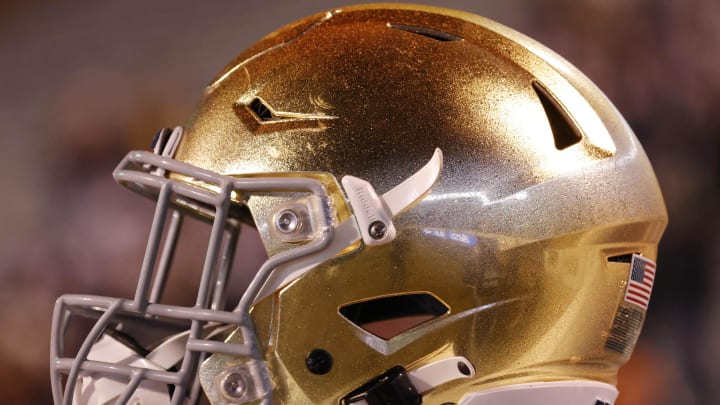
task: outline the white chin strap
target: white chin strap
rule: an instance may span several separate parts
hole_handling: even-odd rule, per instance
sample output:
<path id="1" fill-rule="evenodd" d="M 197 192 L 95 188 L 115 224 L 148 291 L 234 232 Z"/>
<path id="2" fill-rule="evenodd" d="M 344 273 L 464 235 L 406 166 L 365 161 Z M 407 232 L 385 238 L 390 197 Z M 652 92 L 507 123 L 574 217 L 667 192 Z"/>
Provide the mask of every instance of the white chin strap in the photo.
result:
<path id="1" fill-rule="evenodd" d="M 619 391 L 612 385 L 594 381 L 574 380 L 572 381 L 564 381 L 529 383 L 496 388 L 470 394 L 464 397 L 458 405 L 613 405 Z"/>

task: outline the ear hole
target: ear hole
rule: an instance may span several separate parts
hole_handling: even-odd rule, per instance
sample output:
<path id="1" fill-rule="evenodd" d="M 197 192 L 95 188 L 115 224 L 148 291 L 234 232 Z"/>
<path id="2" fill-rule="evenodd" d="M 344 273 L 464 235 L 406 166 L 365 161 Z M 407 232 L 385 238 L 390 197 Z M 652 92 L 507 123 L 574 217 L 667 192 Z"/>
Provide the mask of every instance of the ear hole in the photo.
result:
<path id="1" fill-rule="evenodd" d="M 375 298 L 342 306 L 339 310 L 340 314 L 352 323 L 370 333 L 384 339 L 389 340 L 412 328 L 448 313 L 449 307 L 429 293 L 413 293 L 408 294 Z"/>
<path id="2" fill-rule="evenodd" d="M 541 102 L 547 116 L 550 127 L 553 134 L 555 146 L 559 151 L 576 144 L 582 140 L 582 134 L 580 130 L 576 125 L 560 102 L 554 97 L 544 85 L 537 81 L 533 81 L 532 85 L 537 95 Z"/>

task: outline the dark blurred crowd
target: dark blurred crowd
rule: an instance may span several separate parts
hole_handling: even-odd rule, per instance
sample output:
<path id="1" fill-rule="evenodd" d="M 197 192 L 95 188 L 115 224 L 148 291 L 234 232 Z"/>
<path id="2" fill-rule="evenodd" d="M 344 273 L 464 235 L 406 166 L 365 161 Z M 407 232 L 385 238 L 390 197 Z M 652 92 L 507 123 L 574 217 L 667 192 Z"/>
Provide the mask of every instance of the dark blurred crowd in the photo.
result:
<path id="1" fill-rule="evenodd" d="M 202 88 L 226 62 L 262 36 L 292 20 L 347 2 L 304 3 L 287 0 L 201 3 L 187 2 L 101 2 L 0 1 L 0 191 L 3 203 L 0 220 L 0 403 L 49 403 L 48 347 L 52 301 L 61 293 L 84 292 L 127 296 L 133 291 L 152 213 L 152 204 L 116 186 L 109 174 L 129 149 L 146 149 L 157 127 L 181 124 L 201 95 Z M 498 20 L 542 42 L 570 60 L 599 85 L 628 120 L 652 160 L 669 209 L 670 223 L 660 249 L 658 277 L 645 329 L 631 363 L 621 373 L 621 403 L 625 405 L 713 404 L 720 394 L 720 217 L 716 212 L 720 193 L 720 2 L 714 0 L 509 0 L 504 2 L 456 0 L 433 3 L 469 11 Z"/>

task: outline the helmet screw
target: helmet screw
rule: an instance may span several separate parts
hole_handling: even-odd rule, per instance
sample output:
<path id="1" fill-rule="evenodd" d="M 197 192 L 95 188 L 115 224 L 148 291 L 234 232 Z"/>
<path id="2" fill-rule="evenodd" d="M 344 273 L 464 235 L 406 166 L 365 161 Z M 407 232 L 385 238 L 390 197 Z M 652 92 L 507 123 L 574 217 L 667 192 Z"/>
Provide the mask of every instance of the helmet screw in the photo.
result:
<path id="1" fill-rule="evenodd" d="M 222 378 L 221 385 L 225 395 L 233 399 L 238 399 L 242 398 L 246 395 L 248 388 L 248 381 L 249 376 L 246 373 L 238 371 L 230 371 Z"/>
<path id="2" fill-rule="evenodd" d="M 369 234 L 372 238 L 377 240 L 381 239 L 385 236 L 387 229 L 386 224 L 379 220 L 371 223 L 369 227 Z"/>
<path id="3" fill-rule="evenodd" d="M 471 372 L 470 367 L 469 369 L 468 365 L 463 362 L 458 362 L 457 365 L 458 371 L 462 374 L 466 376 L 470 376 Z"/>
<path id="4" fill-rule="evenodd" d="M 306 359 L 306 366 L 311 373 L 318 375 L 323 375 L 329 372 L 333 364 L 333 360 L 331 355 L 326 351 L 322 349 L 313 349 L 308 355 Z"/>
<path id="5" fill-rule="evenodd" d="M 276 226 L 279 231 L 286 234 L 292 233 L 298 230 L 300 224 L 300 220 L 296 212 L 292 210 L 287 209 L 282 211 L 277 215 L 276 222 Z"/>

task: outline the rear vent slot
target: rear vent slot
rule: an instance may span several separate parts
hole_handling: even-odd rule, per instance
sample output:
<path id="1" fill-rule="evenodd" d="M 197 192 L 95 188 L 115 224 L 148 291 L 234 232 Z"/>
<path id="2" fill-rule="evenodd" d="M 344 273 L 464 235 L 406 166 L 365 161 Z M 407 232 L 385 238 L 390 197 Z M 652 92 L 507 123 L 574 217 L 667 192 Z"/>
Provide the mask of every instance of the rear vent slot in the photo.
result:
<path id="1" fill-rule="evenodd" d="M 273 119 L 273 114 L 268 106 L 264 104 L 262 100 L 258 98 L 254 98 L 249 105 L 250 109 L 263 121 L 269 121 Z"/>
<path id="2" fill-rule="evenodd" d="M 609 262 L 624 263 L 628 263 L 628 264 L 632 262 L 632 259 L 633 253 L 627 253 L 629 254 L 625 254 L 613 256 L 608 257 L 607 260 Z M 638 253 L 634 253 L 638 255 L 640 254 Z"/>
<path id="3" fill-rule="evenodd" d="M 449 311 L 448 307 L 432 295 L 428 293 L 416 293 L 410 294 L 377 298 L 342 306 L 339 311 L 347 320 L 370 333 L 386 340 L 393 338 L 414 327 L 443 315 Z"/>
<path id="4" fill-rule="evenodd" d="M 582 134 L 558 100 L 538 81 L 534 81 L 532 84 L 535 91 L 541 102 L 547 116 L 550 127 L 554 138 L 555 146 L 559 151 L 576 144 L 582 140 Z"/>
<path id="5" fill-rule="evenodd" d="M 403 25 L 397 24 L 392 24 L 388 23 L 388 27 L 395 29 L 409 32 L 420 35 L 439 41 L 443 42 L 458 41 L 463 39 L 462 37 L 458 36 L 445 32 L 428 28 L 416 26 Z"/>

